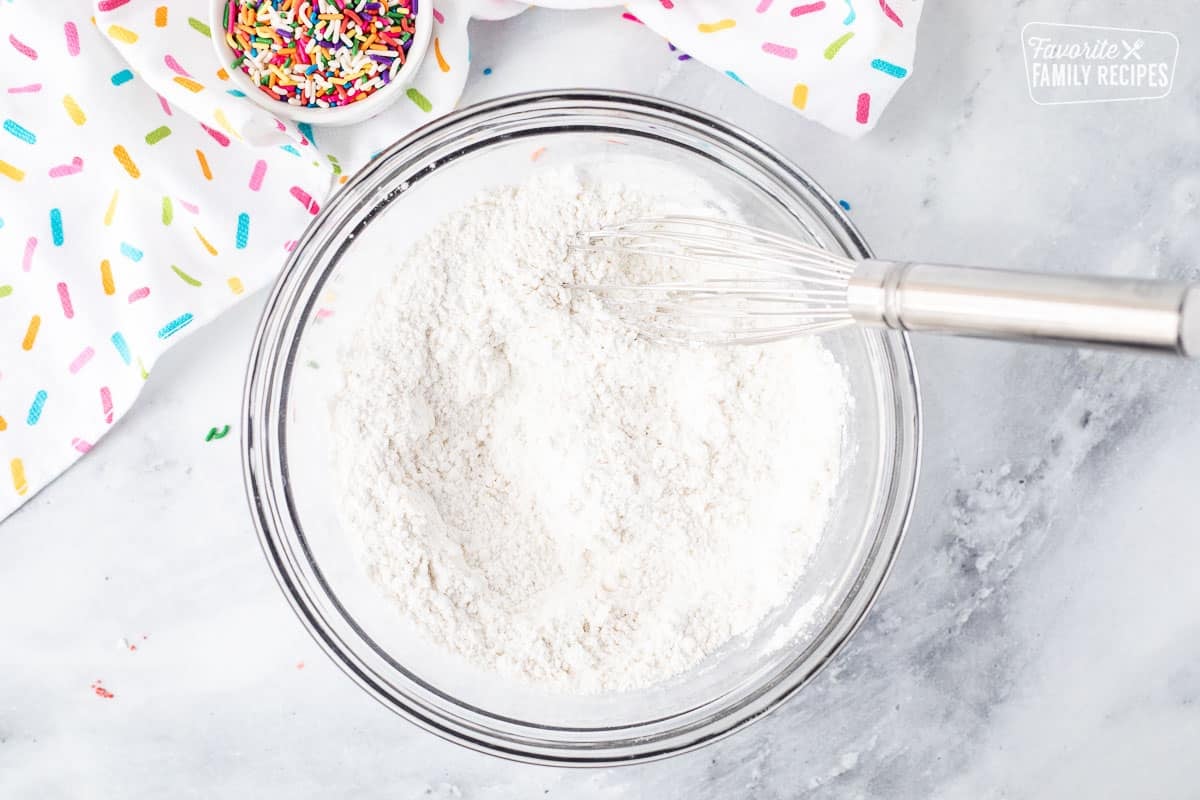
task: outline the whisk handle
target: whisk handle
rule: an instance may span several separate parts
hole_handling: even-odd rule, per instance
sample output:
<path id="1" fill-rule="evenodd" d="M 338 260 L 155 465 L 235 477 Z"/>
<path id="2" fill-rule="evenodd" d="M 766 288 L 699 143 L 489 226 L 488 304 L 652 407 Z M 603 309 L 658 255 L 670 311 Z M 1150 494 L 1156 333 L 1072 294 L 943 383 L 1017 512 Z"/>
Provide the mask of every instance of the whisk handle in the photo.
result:
<path id="1" fill-rule="evenodd" d="M 847 296 L 850 314 L 860 323 L 901 330 L 938 332 L 1001 339 L 1049 341 L 1086 346 L 1134 348 L 1200 358 L 1200 284 L 1150 280 L 1060 275 L 971 267 L 868 260 L 860 263 L 850 281 Z"/>

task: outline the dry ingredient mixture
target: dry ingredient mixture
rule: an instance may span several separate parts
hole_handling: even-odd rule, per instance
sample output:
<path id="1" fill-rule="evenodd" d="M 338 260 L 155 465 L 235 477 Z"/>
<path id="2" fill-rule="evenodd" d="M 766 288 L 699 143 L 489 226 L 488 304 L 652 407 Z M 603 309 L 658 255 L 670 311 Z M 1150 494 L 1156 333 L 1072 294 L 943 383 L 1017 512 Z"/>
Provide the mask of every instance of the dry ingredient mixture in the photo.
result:
<path id="1" fill-rule="evenodd" d="M 336 467 L 342 482 L 341 515 L 370 577 L 424 635 L 478 666 L 546 688 L 583 693 L 640 688 L 681 673 L 745 632 L 788 599 L 832 512 L 850 397 L 843 370 L 817 339 L 811 337 L 762 347 L 694 348 L 644 341 L 611 316 L 595 298 L 564 288 L 564 283 L 625 279 L 655 267 L 598 257 L 586 262 L 564 259 L 568 240 L 579 230 L 645 215 L 682 210 L 622 183 L 565 171 L 543 174 L 518 187 L 482 195 L 446 219 L 400 258 L 396 281 L 378 299 L 346 356 L 346 383 L 335 406 Z"/>

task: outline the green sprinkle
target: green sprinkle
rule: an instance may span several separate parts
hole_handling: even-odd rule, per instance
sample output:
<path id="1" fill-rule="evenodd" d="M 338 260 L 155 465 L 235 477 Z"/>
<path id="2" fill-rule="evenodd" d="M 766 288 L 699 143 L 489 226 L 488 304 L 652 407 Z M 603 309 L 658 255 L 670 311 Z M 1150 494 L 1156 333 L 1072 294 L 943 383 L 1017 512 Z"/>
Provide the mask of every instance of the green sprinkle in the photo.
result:
<path id="1" fill-rule="evenodd" d="M 149 145 L 154 145 L 167 137 L 171 134 L 170 128 L 166 126 L 161 126 L 145 134 L 145 142 Z"/>
<path id="2" fill-rule="evenodd" d="M 411 100 L 424 112 L 430 112 L 433 107 L 431 102 L 414 87 L 407 90 L 406 95 Z"/>
<path id="3" fill-rule="evenodd" d="M 222 25 L 223 29 L 228 30 L 229 28 L 229 12 L 230 6 L 228 2 L 224 4 Z"/>
<path id="4" fill-rule="evenodd" d="M 824 52 L 824 58 L 827 60 L 833 60 L 843 46 L 855 35 L 854 32 L 847 32 L 829 45 Z"/>
<path id="5" fill-rule="evenodd" d="M 164 196 L 162 200 L 162 223 L 165 225 L 170 225 L 173 219 L 173 205 L 171 200 L 168 196 Z"/>
<path id="6" fill-rule="evenodd" d="M 6 297 L 12 294 L 13 289 L 11 285 L 4 285 L 0 287 L 0 298 Z"/>
<path id="7" fill-rule="evenodd" d="M 211 29 L 205 22 L 193 17 L 188 17 L 188 25 L 206 37 L 211 37 Z M 227 19 L 226 21 L 226 28 L 227 26 Z"/>
<path id="8" fill-rule="evenodd" d="M 199 287 L 203 284 L 198 280 L 188 275 L 178 267 L 174 265 L 171 265 L 171 269 L 187 284 L 194 287 Z"/>

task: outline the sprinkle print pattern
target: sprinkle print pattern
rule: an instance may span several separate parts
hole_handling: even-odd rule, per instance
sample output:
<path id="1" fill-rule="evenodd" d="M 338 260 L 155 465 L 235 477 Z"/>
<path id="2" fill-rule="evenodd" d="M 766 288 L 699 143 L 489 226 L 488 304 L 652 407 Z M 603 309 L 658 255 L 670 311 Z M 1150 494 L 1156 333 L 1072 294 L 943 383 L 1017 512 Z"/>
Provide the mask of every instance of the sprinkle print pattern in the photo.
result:
<path id="1" fill-rule="evenodd" d="M 406 92 L 406 96 L 423 112 L 428 113 L 432 111 L 433 107 L 431 101 L 422 94 L 419 90 L 414 87 L 410 87 Z"/>
<path id="2" fill-rule="evenodd" d="M 89 346 L 83 349 L 72 361 L 67 369 L 72 375 L 76 374 L 94 357 L 95 353 L 94 349 Z"/>
<path id="3" fill-rule="evenodd" d="M 30 272 L 33 262 L 33 258 L 38 242 L 37 237 L 29 237 L 26 242 L 22 258 L 22 272 Z"/>
<path id="4" fill-rule="evenodd" d="M 0 87 L 0 265 L 0 321 L 0 412 L 0 459 L 6 474 L 0 485 L 0 520 L 93 446 L 132 406 L 161 352 L 273 277 L 286 255 L 283 248 L 310 221 L 330 183 L 333 166 L 311 143 L 313 135 L 267 121 L 275 140 L 243 145 L 246 122 L 258 112 L 241 98 L 211 88 L 229 77 L 214 66 L 205 21 L 170 1 L 93 0 L 94 20 L 76 3 L 0 0 L 5 25 L 0 35 L 0 48 L 7 54 Z M 449 62 L 465 55 L 441 41 Z M 300 158 L 279 149 L 287 143 Z"/>
<path id="5" fill-rule="evenodd" d="M 185 313 L 169 322 L 160 329 L 157 334 L 159 339 L 166 339 L 172 336 L 180 330 L 190 324 L 193 320 L 193 315 L 190 313 Z"/>
<path id="6" fill-rule="evenodd" d="M 56 287 L 62 311 L 65 318 L 71 320 L 74 316 L 74 310 L 70 295 L 68 285 L 64 282 L 59 282 Z"/>
<path id="7" fill-rule="evenodd" d="M 80 51 L 78 31 L 73 21 L 69 21 L 64 24 L 64 34 L 66 41 L 67 51 L 69 56 L 74 57 L 78 56 Z"/>
<path id="8" fill-rule="evenodd" d="M 198 287 L 202 286 L 202 282 L 192 277 L 186 273 L 176 265 L 171 265 L 171 270 L 182 280 L 189 286 Z"/>
<path id="9" fill-rule="evenodd" d="M 824 1 L 793 7 L 790 12 L 791 16 L 796 17 L 817 12 L 825 9 L 826 4 Z"/>
<path id="10" fill-rule="evenodd" d="M 833 60 L 841 50 L 854 36 L 854 32 L 847 32 L 830 43 L 826 48 L 823 55 L 826 60 Z"/>
<path id="11" fill-rule="evenodd" d="M 144 255 L 143 251 L 126 242 L 121 242 L 119 248 L 121 254 L 135 263 L 140 261 Z"/>
<path id="12" fill-rule="evenodd" d="M 803 110 L 807 107 L 808 93 L 808 86 L 803 83 L 797 83 L 793 89 L 792 100 L 792 104 L 799 110 Z"/>
<path id="13" fill-rule="evenodd" d="M 103 223 L 106 227 L 112 225 L 115 215 L 119 198 L 119 190 L 114 190 L 104 215 Z"/>
<path id="14" fill-rule="evenodd" d="M 50 225 L 53 245 L 58 246 L 62 246 L 64 242 L 64 235 L 61 211 L 57 208 L 50 209 Z"/>
<path id="15" fill-rule="evenodd" d="M 78 104 L 70 94 L 63 96 L 62 103 L 70 119 L 75 125 L 80 126 L 84 125 L 86 121 L 86 116 Z"/>
<path id="16" fill-rule="evenodd" d="M 145 135 L 145 140 L 148 145 L 154 145 L 161 141 L 171 134 L 170 128 L 166 126 L 159 126 Z"/>
<path id="17" fill-rule="evenodd" d="M 627 17 L 670 37 L 673 47 L 723 71 L 726 75 L 843 133 L 857 137 L 873 126 L 881 110 L 910 75 L 916 28 L 923 0 L 912 0 L 902 5 L 895 0 L 735 0 L 691 0 L 687 3 L 642 0 L 630 3 Z"/>
<path id="18" fill-rule="evenodd" d="M 131 353 L 123 335 L 119 331 L 111 335 L 111 341 L 116 349 L 118 354 L 122 360 L 127 365 L 131 364 Z"/>
<path id="19" fill-rule="evenodd" d="M 21 345 L 23 350 L 28 351 L 32 351 L 37 338 L 41 323 L 41 317 L 35 314 L 30 319 Z"/>
<path id="20" fill-rule="evenodd" d="M 858 96 L 856 114 L 856 121 L 860 124 L 867 124 L 870 116 L 870 106 L 871 96 L 867 93 L 863 93 Z"/>
<path id="21" fill-rule="evenodd" d="M 31 145 L 36 144 L 37 138 L 33 132 L 11 119 L 5 119 L 2 126 L 5 131 L 21 141 Z"/>
<path id="22" fill-rule="evenodd" d="M 18 39 L 11 33 L 8 38 L 9 42 L 16 51 L 30 60 L 38 60 L 38 52 Z"/>
<path id="23" fill-rule="evenodd" d="M 115 287 L 110 262 L 106 259 L 101 261 L 100 268 L 102 289 L 105 295 L 112 296 L 115 292 Z"/>
<path id="24" fill-rule="evenodd" d="M 38 423 L 42 415 L 49 394 L 44 390 L 39 390 L 34 396 L 28 412 L 26 421 L 29 426 L 33 426 Z"/>
<path id="25" fill-rule="evenodd" d="M 208 160 L 203 150 L 197 149 L 195 153 L 201 172 L 205 180 L 209 181 L 213 180 L 213 174 L 209 165 Z"/>
<path id="26" fill-rule="evenodd" d="M 76 174 L 82 171 L 83 163 L 82 158 L 78 156 L 73 156 L 70 164 L 63 164 L 52 167 L 47 171 L 50 178 L 58 178 Z"/>
<path id="27" fill-rule="evenodd" d="M 786 59 L 796 59 L 799 51 L 795 48 L 772 42 L 764 42 L 761 49 L 766 53 Z"/>
<path id="28" fill-rule="evenodd" d="M 130 177 L 136 179 L 140 177 L 140 171 L 132 159 L 129 153 L 124 146 L 118 144 L 113 149 L 113 154 L 116 158 L 118 162 L 124 169 Z"/>
<path id="29" fill-rule="evenodd" d="M 0 160 L 0 174 L 9 179 L 16 182 L 21 182 L 24 178 L 25 174 L 23 170 L 4 160 Z"/>

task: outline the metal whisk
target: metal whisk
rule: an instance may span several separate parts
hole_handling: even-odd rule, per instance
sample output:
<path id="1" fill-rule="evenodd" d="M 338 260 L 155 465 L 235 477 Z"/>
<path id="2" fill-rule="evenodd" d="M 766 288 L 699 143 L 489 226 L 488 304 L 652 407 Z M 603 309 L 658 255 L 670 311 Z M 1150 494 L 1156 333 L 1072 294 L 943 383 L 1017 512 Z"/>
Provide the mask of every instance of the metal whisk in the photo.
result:
<path id="1" fill-rule="evenodd" d="M 1200 356 L 1200 284 L 1136 279 L 1053 275 L 1018 271 L 876 260 L 854 261 L 819 247 L 761 229 L 703 217 L 670 216 L 643 219 L 580 234 L 570 248 L 575 252 L 639 257 L 667 267 L 682 277 L 664 282 L 617 284 L 576 284 L 572 288 L 594 293 L 627 322 L 652 338 L 700 343 L 747 344 L 766 342 L 857 324 L 901 330 L 1159 351 L 1190 357 Z"/>

